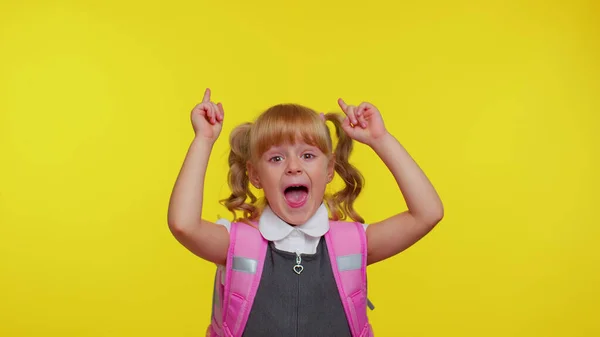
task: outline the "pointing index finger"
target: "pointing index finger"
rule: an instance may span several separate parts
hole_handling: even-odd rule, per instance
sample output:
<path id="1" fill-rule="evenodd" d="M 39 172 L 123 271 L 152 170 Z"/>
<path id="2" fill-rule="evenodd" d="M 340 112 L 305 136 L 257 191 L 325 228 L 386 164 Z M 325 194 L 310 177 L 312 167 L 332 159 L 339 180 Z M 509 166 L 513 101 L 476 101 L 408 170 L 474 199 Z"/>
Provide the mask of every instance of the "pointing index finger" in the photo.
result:
<path id="1" fill-rule="evenodd" d="M 342 98 L 339 98 L 338 101 L 338 103 L 341 109 L 345 112 L 346 112 L 347 106 L 347 105 Z"/>
<path id="2" fill-rule="evenodd" d="M 211 92 L 209 88 L 206 88 L 202 102 L 202 103 L 206 103 L 210 102 L 210 100 Z"/>

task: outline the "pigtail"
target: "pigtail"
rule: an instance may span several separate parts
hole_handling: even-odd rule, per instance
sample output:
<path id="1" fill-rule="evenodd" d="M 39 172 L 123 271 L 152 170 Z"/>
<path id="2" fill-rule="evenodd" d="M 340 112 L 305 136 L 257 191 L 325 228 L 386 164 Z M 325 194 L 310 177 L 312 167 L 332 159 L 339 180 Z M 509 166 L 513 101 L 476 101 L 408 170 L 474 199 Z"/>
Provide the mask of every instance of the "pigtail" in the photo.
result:
<path id="1" fill-rule="evenodd" d="M 329 208 L 332 215 L 333 220 L 343 220 L 347 216 L 358 222 L 364 223 L 364 219 L 354 210 L 354 202 L 362 190 L 364 183 L 364 179 L 360 172 L 354 166 L 349 163 L 349 157 L 353 147 L 353 141 L 342 128 L 342 116 L 335 113 L 329 113 L 325 115 L 326 120 L 330 121 L 335 127 L 338 142 L 334 152 L 335 166 L 335 170 L 345 183 L 345 187 L 326 199 Z"/>
<path id="2" fill-rule="evenodd" d="M 255 219 L 259 216 L 259 211 L 255 204 L 258 198 L 251 192 L 249 184 L 250 182 L 247 172 L 246 165 L 250 157 L 250 131 L 252 127 L 252 123 L 245 123 L 235 128 L 231 133 L 230 138 L 230 146 L 231 148 L 228 160 L 229 165 L 228 182 L 232 194 L 227 198 L 220 201 L 233 215 L 236 220 L 236 211 L 240 211 L 243 215 L 242 219 Z M 250 203 L 245 202 L 249 197 Z"/>

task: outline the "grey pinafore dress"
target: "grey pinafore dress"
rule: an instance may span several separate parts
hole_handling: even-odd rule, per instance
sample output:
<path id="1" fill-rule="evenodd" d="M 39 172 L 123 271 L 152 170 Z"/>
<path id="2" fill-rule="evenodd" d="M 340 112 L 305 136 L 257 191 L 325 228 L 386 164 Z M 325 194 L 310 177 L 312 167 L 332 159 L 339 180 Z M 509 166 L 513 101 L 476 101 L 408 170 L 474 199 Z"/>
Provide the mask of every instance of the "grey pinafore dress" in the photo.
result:
<path id="1" fill-rule="evenodd" d="M 293 269 L 296 264 L 296 254 L 278 250 L 271 241 L 268 245 L 262 274 L 258 290 L 242 337 L 313 337 L 317 336 L 338 337 L 351 337 L 351 333 L 332 270 L 326 242 L 322 236 L 315 254 L 301 254 L 303 270 L 298 276 Z"/>

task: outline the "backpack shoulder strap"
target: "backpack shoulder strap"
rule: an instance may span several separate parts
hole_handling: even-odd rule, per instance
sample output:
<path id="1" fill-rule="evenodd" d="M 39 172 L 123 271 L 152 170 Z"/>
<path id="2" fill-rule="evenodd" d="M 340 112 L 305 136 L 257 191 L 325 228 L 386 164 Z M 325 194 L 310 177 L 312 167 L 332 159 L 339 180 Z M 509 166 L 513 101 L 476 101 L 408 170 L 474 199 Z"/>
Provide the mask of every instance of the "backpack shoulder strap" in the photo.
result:
<path id="1" fill-rule="evenodd" d="M 231 227 L 229 248 L 226 265 L 224 293 L 224 297 L 222 310 L 223 324 L 223 329 L 226 336 L 231 336 L 236 337 L 241 336 L 247 321 L 261 278 L 267 246 L 267 242 L 256 228 L 244 223 L 234 222 Z"/>
<path id="2" fill-rule="evenodd" d="M 335 221 L 331 221 L 329 230 L 325 235 L 328 250 L 334 276 L 344 308 L 353 336 L 362 336 L 366 330 L 370 329 L 367 314 L 367 279 L 366 275 L 367 253 L 367 245 L 366 234 L 362 224 Z"/>

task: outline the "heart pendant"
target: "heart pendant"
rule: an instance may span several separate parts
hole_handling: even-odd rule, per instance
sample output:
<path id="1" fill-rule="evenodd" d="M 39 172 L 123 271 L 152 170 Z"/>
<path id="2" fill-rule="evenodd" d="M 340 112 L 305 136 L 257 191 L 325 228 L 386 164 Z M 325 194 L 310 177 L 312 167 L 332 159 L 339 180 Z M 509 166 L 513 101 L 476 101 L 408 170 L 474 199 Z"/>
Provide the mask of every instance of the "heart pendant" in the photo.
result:
<path id="1" fill-rule="evenodd" d="M 301 265 L 295 265 L 293 268 L 294 272 L 299 275 L 300 275 L 303 270 L 303 266 Z"/>

